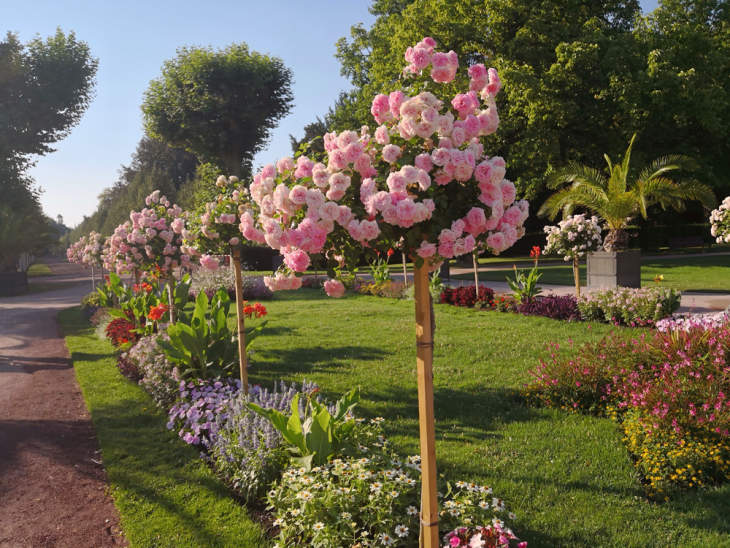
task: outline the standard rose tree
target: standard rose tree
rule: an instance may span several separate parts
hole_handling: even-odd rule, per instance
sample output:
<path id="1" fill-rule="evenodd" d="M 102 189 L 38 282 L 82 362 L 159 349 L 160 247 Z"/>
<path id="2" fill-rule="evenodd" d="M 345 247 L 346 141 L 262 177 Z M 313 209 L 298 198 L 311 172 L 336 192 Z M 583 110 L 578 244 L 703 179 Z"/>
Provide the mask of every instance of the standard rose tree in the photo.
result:
<path id="1" fill-rule="evenodd" d="M 103 274 L 104 260 L 103 262 L 104 243 L 102 236 L 98 232 L 92 231 L 87 236 L 83 236 L 69 247 L 66 252 L 67 258 L 71 263 L 81 264 L 91 269 L 92 288 L 95 288 L 95 275 L 94 271 L 95 267 L 100 268 Z"/>
<path id="2" fill-rule="evenodd" d="M 727 196 L 722 202 L 718 208 L 712 211 L 709 219 L 711 226 L 711 234 L 716 240 L 717 244 L 725 244 L 730 243 L 730 196 Z"/>
<path id="3" fill-rule="evenodd" d="M 438 546 L 432 371 L 432 318 L 427 272 L 445 260 L 472 252 L 478 247 L 497 254 L 513 245 L 524 232 L 523 224 L 528 215 L 527 201 L 515 201 L 515 186 L 505 178 L 505 160 L 485 154 L 484 138 L 497 130 L 499 120 L 495 98 L 501 85 L 497 72 L 479 63 L 468 68 L 468 91 L 446 97 L 444 85 L 454 81 L 460 64 L 456 52 L 436 52 L 434 39 L 426 38 L 407 51 L 404 80 L 410 87 L 374 97 L 371 111 L 378 127 L 324 135 L 326 162 L 316 162 L 303 155 L 295 160 L 285 158 L 263 168 L 250 185 L 251 205 L 240 215 L 242 237 L 278 249 L 285 259 L 280 273 L 264 280 L 271 290 L 299 288 L 300 276 L 309 267 L 311 254 L 325 254 L 330 272 L 343 265 L 354 265 L 365 253 L 371 259 L 393 247 L 401 249 L 414 260 L 417 334 L 418 373 L 422 463 L 422 517 L 424 546 Z M 340 281 L 328 281 L 324 288 L 330 296 L 339 297 L 344 292 Z"/>
<path id="4" fill-rule="evenodd" d="M 239 225 L 239 215 L 245 213 L 248 191 L 235 176 L 228 177 L 220 176 L 215 183 L 219 193 L 214 201 L 206 204 L 205 211 L 197 220 L 193 230 L 185 235 L 187 243 L 201 253 L 200 264 L 203 268 L 214 270 L 219 267 L 219 261 L 211 255 L 230 254 L 234 266 L 235 276 L 238 343 L 240 376 L 243 390 L 248 393 L 248 382 L 246 354 L 245 316 L 241 268 L 243 247 L 241 243 L 241 229 Z"/>
<path id="5" fill-rule="evenodd" d="M 130 212 L 130 220 L 118 226 L 109 240 L 105 256 L 106 266 L 119 272 L 135 272 L 142 270 L 167 281 L 171 323 L 175 321 L 173 290 L 175 283 L 175 270 L 181 267 L 190 267 L 191 257 L 197 252 L 183 243 L 186 230 L 185 225 L 187 214 L 178 206 L 170 202 L 158 189 L 145 198 L 146 209 Z"/>
<path id="6" fill-rule="evenodd" d="M 547 240 L 547 244 L 544 250 L 544 254 L 558 254 L 564 257 L 564 261 L 572 261 L 576 292 L 576 296 L 580 296 L 579 260 L 588 253 L 599 250 L 602 245 L 601 230 L 599 219 L 595 216 L 588 218 L 583 214 L 570 216 L 559 222 L 557 226 L 544 226 Z"/>

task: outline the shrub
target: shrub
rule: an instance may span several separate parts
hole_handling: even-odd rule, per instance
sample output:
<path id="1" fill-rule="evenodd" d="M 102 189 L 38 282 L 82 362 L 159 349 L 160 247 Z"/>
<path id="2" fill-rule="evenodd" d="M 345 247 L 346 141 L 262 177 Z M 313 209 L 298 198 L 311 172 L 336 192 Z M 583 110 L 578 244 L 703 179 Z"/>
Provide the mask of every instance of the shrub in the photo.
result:
<path id="1" fill-rule="evenodd" d="M 695 329 L 700 329 L 705 330 L 725 325 L 730 323 L 730 311 L 727 310 L 723 312 L 714 314 L 705 314 L 701 315 L 693 314 L 681 317 L 671 317 L 660 320 L 656 323 L 656 329 L 660 331 L 687 331 Z"/>
<path id="2" fill-rule="evenodd" d="M 652 325 L 658 320 L 671 316 L 680 306 L 681 293 L 677 290 L 658 287 L 640 288 L 622 288 L 609 289 L 582 296 L 578 300 L 578 306 L 582 319 L 589 321 L 598 321 L 635 327 Z"/>
<path id="3" fill-rule="evenodd" d="M 117 362 L 117 367 L 122 375 L 132 381 L 137 382 L 143 377 L 135 362 L 130 359 L 126 353 L 118 355 Z"/>
<path id="4" fill-rule="evenodd" d="M 408 288 L 404 283 L 391 280 L 387 280 L 383 282 L 367 282 L 359 284 L 355 286 L 355 291 L 361 294 L 366 294 L 389 298 L 403 298 L 406 296 Z"/>
<path id="5" fill-rule="evenodd" d="M 730 442 L 730 378 L 727 374 L 730 360 L 730 324 L 704 329 L 697 327 L 682 331 L 654 332 L 630 340 L 615 334 L 599 342 L 581 347 L 575 355 L 568 357 L 558 355 L 558 345 L 553 345 L 550 359 L 542 362 L 532 373 L 535 379 L 526 389 L 528 397 L 549 406 L 584 410 L 609 416 L 622 422 L 629 448 L 635 453 L 637 464 L 645 475 L 652 494 L 662 493 L 668 484 L 690 486 L 684 462 L 691 462 L 694 473 L 689 478 L 693 486 L 712 480 L 727 479 L 729 469 L 717 466 L 724 458 L 728 463 Z"/>
<path id="6" fill-rule="evenodd" d="M 289 456 L 281 446 L 282 436 L 272 425 L 270 421 L 250 410 L 247 404 L 254 403 L 265 409 L 276 409 L 283 412 L 290 408 L 291 402 L 296 394 L 313 392 L 318 386 L 305 381 L 300 388 L 293 384 L 288 387 L 283 381 L 271 391 L 257 386 L 252 386 L 248 395 L 238 392 L 229 402 L 225 412 L 216 418 L 217 430 L 208 447 L 208 459 L 215 470 L 235 491 L 246 503 L 253 503 L 259 500 L 274 481 L 278 479 L 289 460 Z"/>
<path id="7" fill-rule="evenodd" d="M 225 288 L 231 299 L 235 299 L 235 277 L 232 268 L 220 268 L 213 270 L 204 268 L 200 268 L 194 272 L 190 292 L 191 298 L 196 298 L 200 291 L 204 291 L 210 299 L 221 288 Z M 272 299 L 273 293 L 265 286 L 262 276 L 252 276 L 242 275 L 243 298 L 251 300 L 259 300 Z"/>
<path id="8" fill-rule="evenodd" d="M 143 337 L 128 351 L 124 357 L 132 362 L 140 372 L 142 377 L 138 383 L 152 396 L 157 405 L 167 410 L 174 402 L 178 396 L 181 377 L 178 368 L 166 359 L 165 354 L 158 345 L 158 339 L 167 339 L 166 333 L 156 336 L 149 336 Z"/>
<path id="9" fill-rule="evenodd" d="M 580 314 L 578 309 L 576 296 L 571 295 L 548 295 L 544 296 L 539 296 L 529 301 L 523 302 L 516 308 L 520 314 L 542 316 L 554 319 L 574 321 L 580 320 Z"/>
<path id="10" fill-rule="evenodd" d="M 440 296 L 440 302 L 458 306 L 473 307 L 478 301 L 487 303 L 494 300 L 494 291 L 488 287 L 481 285 L 479 287 L 479 299 L 477 300 L 474 286 L 463 286 L 452 288 L 444 288 Z"/>
<path id="11" fill-rule="evenodd" d="M 95 292 L 91 292 L 83 297 L 80 305 L 83 312 L 88 316 L 93 315 L 100 306 L 100 297 L 99 293 Z"/>

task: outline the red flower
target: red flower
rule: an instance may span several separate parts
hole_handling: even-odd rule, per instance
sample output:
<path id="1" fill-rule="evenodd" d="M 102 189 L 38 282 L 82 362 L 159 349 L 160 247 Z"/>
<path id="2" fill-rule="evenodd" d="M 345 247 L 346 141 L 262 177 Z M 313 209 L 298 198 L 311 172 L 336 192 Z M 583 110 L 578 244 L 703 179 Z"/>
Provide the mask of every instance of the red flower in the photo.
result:
<path id="1" fill-rule="evenodd" d="M 387 256 L 390 257 L 395 253 L 393 249 L 391 248 L 389 248 L 387 252 Z"/>
<path id="2" fill-rule="evenodd" d="M 160 303 L 160 304 L 151 308 L 147 318 L 151 320 L 156 321 L 160 320 L 169 309 L 167 305 Z"/>
<path id="3" fill-rule="evenodd" d="M 245 317 L 250 318 L 254 317 L 257 318 L 261 318 L 267 314 L 267 310 L 264 306 L 257 302 L 253 305 L 249 305 L 245 301 L 243 311 Z"/>
<path id="4" fill-rule="evenodd" d="M 541 248 L 538 246 L 533 246 L 530 253 L 530 257 L 536 259 L 540 257 L 541 253 Z"/>

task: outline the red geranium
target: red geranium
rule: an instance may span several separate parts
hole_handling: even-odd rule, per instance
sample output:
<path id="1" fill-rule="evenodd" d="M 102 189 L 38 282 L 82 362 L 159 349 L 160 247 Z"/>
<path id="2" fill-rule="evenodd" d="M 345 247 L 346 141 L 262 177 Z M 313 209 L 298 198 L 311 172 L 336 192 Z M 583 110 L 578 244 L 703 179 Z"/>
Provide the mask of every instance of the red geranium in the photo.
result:
<path id="1" fill-rule="evenodd" d="M 254 318 L 261 318 L 267 314 L 267 309 L 262 304 L 257 302 L 253 305 L 249 305 L 245 300 L 244 303 L 243 314 L 248 318 L 256 317 Z"/>

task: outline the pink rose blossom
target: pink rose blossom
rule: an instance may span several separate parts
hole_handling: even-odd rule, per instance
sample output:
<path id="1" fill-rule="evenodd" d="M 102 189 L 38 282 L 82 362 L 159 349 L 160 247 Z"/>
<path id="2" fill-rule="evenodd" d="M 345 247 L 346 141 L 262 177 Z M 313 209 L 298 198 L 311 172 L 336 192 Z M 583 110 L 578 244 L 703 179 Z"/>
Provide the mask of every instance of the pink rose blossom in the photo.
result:
<path id="1" fill-rule="evenodd" d="M 401 150 L 397 145 L 389 144 L 384 146 L 382 153 L 384 161 L 391 164 L 395 162 L 401 154 Z"/>
<path id="2" fill-rule="evenodd" d="M 301 249 L 297 249 L 284 255 L 284 263 L 287 267 L 296 272 L 304 272 L 310 266 L 310 258 L 308 254 Z"/>
<path id="3" fill-rule="evenodd" d="M 330 279 L 325 281 L 323 285 L 326 293 L 329 297 L 338 298 L 342 297 L 345 292 L 345 288 L 343 284 L 338 280 L 334 279 Z"/>
<path id="4" fill-rule="evenodd" d="M 219 262 L 216 258 L 206 254 L 205 254 L 200 257 L 199 261 L 201 266 L 206 269 L 212 271 L 216 271 L 219 267 Z"/>

